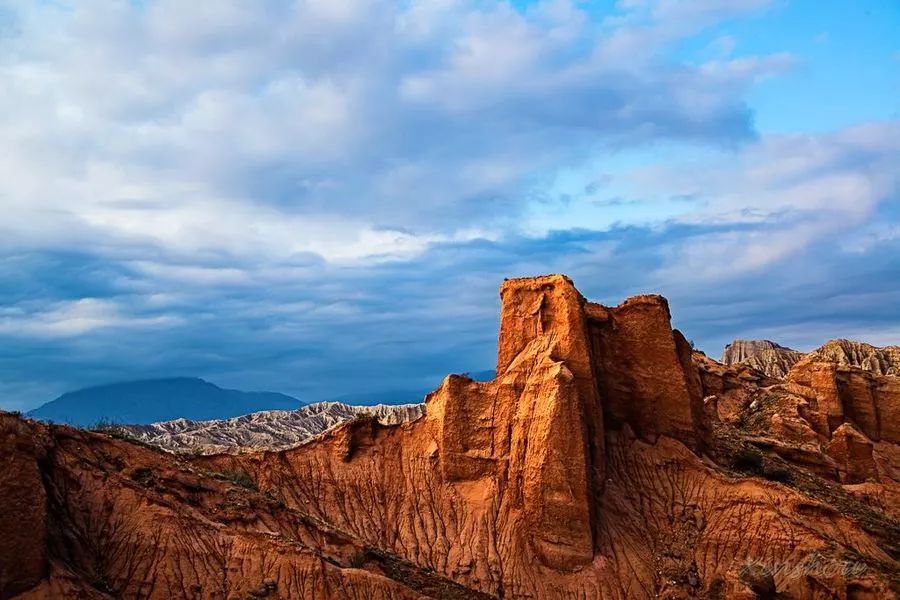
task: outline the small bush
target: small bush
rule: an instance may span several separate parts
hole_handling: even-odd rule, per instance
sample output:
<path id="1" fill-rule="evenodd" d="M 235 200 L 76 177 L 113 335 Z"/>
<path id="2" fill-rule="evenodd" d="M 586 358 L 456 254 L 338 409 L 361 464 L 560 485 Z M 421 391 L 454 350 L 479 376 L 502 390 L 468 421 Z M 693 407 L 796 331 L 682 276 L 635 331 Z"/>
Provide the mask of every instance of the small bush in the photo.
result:
<path id="1" fill-rule="evenodd" d="M 135 469 L 131 476 L 132 480 L 137 482 L 146 487 L 152 486 L 155 480 L 155 477 L 152 470 L 146 467 L 140 467 L 142 468 Z"/>
<path id="2" fill-rule="evenodd" d="M 763 476 L 769 480 L 782 483 L 790 483 L 792 479 L 792 475 L 789 469 L 779 465 L 766 465 L 763 471 Z"/>
<path id="3" fill-rule="evenodd" d="M 106 418 L 102 418 L 97 421 L 89 429 L 96 432 L 108 432 L 118 430 L 118 426 L 114 422 Z"/>
<path id="4" fill-rule="evenodd" d="M 283 496 L 280 494 L 276 494 L 274 491 L 270 490 L 265 492 L 265 496 L 276 506 L 279 508 L 286 508 L 286 503 Z"/>
<path id="5" fill-rule="evenodd" d="M 366 562 L 367 556 L 366 551 L 356 551 L 350 558 L 350 566 L 354 568 L 362 568 Z"/>
<path id="6" fill-rule="evenodd" d="M 732 465 L 735 469 L 752 473 L 761 474 L 763 470 L 763 457 L 760 451 L 753 448 L 740 448 L 735 453 L 732 459 Z"/>
<path id="7" fill-rule="evenodd" d="M 217 478 L 229 481 L 238 486 L 255 491 L 258 491 L 258 487 L 256 483 L 249 474 L 243 471 L 229 471 L 227 470 L 214 473 Z"/>

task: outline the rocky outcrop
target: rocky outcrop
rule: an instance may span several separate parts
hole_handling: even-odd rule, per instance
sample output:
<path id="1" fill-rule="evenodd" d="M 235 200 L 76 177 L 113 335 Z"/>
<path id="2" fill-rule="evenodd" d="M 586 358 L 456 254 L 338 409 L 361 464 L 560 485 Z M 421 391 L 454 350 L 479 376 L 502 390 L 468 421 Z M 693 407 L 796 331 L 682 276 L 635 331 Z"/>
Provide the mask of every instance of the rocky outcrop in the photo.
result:
<path id="1" fill-rule="evenodd" d="M 841 367 L 855 367 L 879 375 L 900 375 L 900 346 L 877 347 L 861 342 L 840 339 L 829 341 L 818 349 L 806 354 L 781 346 L 769 340 L 736 340 L 725 347 L 721 361 L 725 365 L 745 364 L 771 377 L 779 379 L 784 378 L 797 362 L 807 358 L 813 362 L 831 363 Z"/>
<path id="2" fill-rule="evenodd" d="M 721 361 L 724 364 L 734 364 L 742 362 L 764 351 L 773 350 L 782 350 L 792 352 L 794 351 L 769 340 L 747 340 L 737 339 L 725 346 Z"/>
<path id="3" fill-rule="evenodd" d="M 879 375 L 887 375 L 900 376 L 900 346 L 875 347 L 866 343 L 841 339 L 830 341 L 811 353 L 816 362 L 830 362 L 842 367 L 857 367 L 863 370 Z"/>
<path id="4" fill-rule="evenodd" d="M 900 379 L 893 376 L 881 376 L 860 367 L 844 365 L 818 353 L 811 353 L 795 365 L 787 377 L 787 389 L 808 400 L 807 412 L 813 428 L 822 435 L 829 436 L 843 423 L 848 422 L 874 441 L 882 440 L 896 444 L 900 442 Z"/>
<path id="5" fill-rule="evenodd" d="M 41 485 L 24 487 L 15 510 L 27 517 L 26 504 L 46 520 L 46 544 L 32 539 L 15 542 L 37 550 L 43 571 L 22 569 L 25 597 L 52 597 L 65 587 L 95 597 L 469 598 L 892 598 L 897 594 L 900 529 L 894 498 L 899 452 L 884 423 L 884 377 L 869 373 L 879 441 L 855 426 L 838 391 L 842 422 L 827 399 L 831 379 L 815 370 L 782 384 L 748 367 L 706 363 L 672 327 L 665 299 L 644 295 L 610 308 L 587 302 L 565 276 L 508 280 L 503 285 L 496 379 L 487 383 L 450 375 L 426 400 L 425 418 L 388 426 L 371 417 L 353 419 L 294 449 L 195 456 L 167 454 L 110 436 L 7 419 L 21 472 L 36 472 Z M 0 537 L 11 534 L 12 521 L 1 521 Z"/>
<path id="6" fill-rule="evenodd" d="M 763 350 L 744 360 L 743 363 L 765 374 L 770 377 L 779 378 L 784 378 L 796 362 L 802 358 L 803 353 L 778 348 L 780 349 L 769 349 Z"/>
<path id="7" fill-rule="evenodd" d="M 859 483 L 869 480 L 878 480 L 877 468 L 873 456 L 873 443 L 862 434 L 854 429 L 852 425 L 844 423 L 835 430 L 827 449 L 827 454 L 837 462 L 841 481 L 845 483 Z"/>
<path id="8" fill-rule="evenodd" d="M 721 363 L 728 365 L 743 363 L 771 377 L 778 378 L 784 378 L 792 366 L 802 357 L 803 353 L 787 348 L 768 340 L 735 340 L 724 348 Z"/>
<path id="9" fill-rule="evenodd" d="M 659 435 L 669 435 L 696 449 L 705 428 L 701 418 L 702 399 L 698 374 L 692 363 L 690 345 L 679 332 L 672 329 L 668 304 L 662 296 L 637 296 L 612 309 L 593 304 L 586 306 L 594 352 L 595 370 L 599 383 L 603 407 L 609 422 L 617 426 L 628 423 L 640 436 L 652 441 Z"/>
<path id="10" fill-rule="evenodd" d="M 336 402 L 320 402 L 289 411 L 263 411 L 223 420 L 196 421 L 184 419 L 154 423 L 150 425 L 111 425 L 107 427 L 112 431 L 175 453 L 208 454 L 226 452 L 250 452 L 264 450 L 282 450 L 305 443 L 316 436 L 347 421 L 361 417 L 375 417 L 380 424 L 391 425 L 413 421 L 424 415 L 424 404 L 357 406 Z"/>
<path id="11" fill-rule="evenodd" d="M 0 470 L 0 546 L 0 598 L 8 598 L 32 588 L 42 580 L 48 569 L 47 532 L 48 519 L 47 500 L 38 465 L 38 461 L 44 458 L 46 440 L 35 434 L 24 421 L 0 415 L 0 454 L 3 458 L 3 466 Z"/>

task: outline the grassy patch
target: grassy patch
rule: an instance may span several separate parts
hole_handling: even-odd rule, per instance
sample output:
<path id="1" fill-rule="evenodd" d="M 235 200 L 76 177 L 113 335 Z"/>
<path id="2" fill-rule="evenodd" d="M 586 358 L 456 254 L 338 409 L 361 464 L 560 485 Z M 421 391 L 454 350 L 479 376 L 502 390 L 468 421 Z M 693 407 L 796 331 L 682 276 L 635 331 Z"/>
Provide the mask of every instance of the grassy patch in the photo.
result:
<path id="1" fill-rule="evenodd" d="M 102 433 L 118 439 L 122 439 L 128 441 L 139 441 L 132 433 L 115 422 L 105 419 L 99 419 L 94 425 L 89 428 L 89 430 L 97 433 Z"/>
<path id="2" fill-rule="evenodd" d="M 238 470 L 233 471 L 229 470 L 225 470 L 223 471 L 216 471 L 211 473 L 212 476 L 218 479 L 229 481 L 234 484 L 243 488 L 255 491 L 259 491 L 255 480 L 246 472 Z"/>

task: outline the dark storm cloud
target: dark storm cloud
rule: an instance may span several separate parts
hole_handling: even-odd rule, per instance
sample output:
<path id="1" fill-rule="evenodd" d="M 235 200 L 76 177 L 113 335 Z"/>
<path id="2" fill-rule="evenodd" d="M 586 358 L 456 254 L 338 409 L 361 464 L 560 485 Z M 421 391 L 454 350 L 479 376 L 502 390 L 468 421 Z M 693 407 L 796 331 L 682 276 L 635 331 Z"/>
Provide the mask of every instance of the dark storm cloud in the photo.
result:
<path id="1" fill-rule="evenodd" d="M 669 225 L 656 228 L 629 227 L 602 232 L 578 231 L 558 232 L 542 238 L 511 238 L 501 243 L 486 241 L 436 245 L 414 260 L 366 267 L 334 268 L 325 265 L 313 276 L 282 277 L 267 271 L 269 267 L 248 267 L 248 283 L 208 285 L 140 280 L 137 272 L 129 275 L 159 296 L 174 296 L 157 307 L 143 295 L 111 296 L 113 302 L 131 315 L 128 321 L 74 333 L 36 330 L 21 336 L 7 323 L 2 336 L 4 351 L 0 356 L 0 376 L 27 391 L 28 381 L 54 381 L 45 392 L 123 378 L 194 373 L 224 384 L 253 388 L 268 387 L 312 399 L 374 389 L 414 389 L 435 385 L 446 372 L 479 371 L 493 366 L 498 308 L 497 287 L 504 277 L 545 272 L 568 272 L 588 297 L 615 304 L 630 294 L 653 291 L 669 296 L 675 322 L 700 347 L 715 355 L 731 337 L 767 335 L 807 349 L 833 335 L 896 336 L 900 238 L 871 238 L 863 249 L 846 245 L 867 232 L 856 232 L 814 245 L 770 267 L 707 286 L 653 283 L 670 247 L 721 233 L 723 226 Z M 45 398 L 18 397 L 10 404 L 28 406 Z M 63 273 L 41 271 L 34 278 L 64 279 Z M 87 297 L 109 288 L 81 289 Z"/>

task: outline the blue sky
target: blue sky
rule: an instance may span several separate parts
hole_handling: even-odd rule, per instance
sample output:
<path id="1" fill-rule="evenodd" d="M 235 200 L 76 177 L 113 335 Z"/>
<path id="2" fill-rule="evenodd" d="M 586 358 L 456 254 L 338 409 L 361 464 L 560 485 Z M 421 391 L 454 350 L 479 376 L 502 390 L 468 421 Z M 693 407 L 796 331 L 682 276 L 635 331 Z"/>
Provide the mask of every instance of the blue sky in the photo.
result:
<path id="1" fill-rule="evenodd" d="M 197 375 L 226 386 L 287 392 L 306 400 L 381 389 L 417 389 L 436 384 L 446 372 L 478 371 L 494 366 L 499 285 L 504 277 L 566 271 L 587 296 L 612 304 L 641 291 L 669 296 L 676 325 L 711 355 L 734 337 L 767 337 L 805 350 L 834 337 L 860 338 L 878 344 L 900 343 L 900 5 L 896 0 L 837 2 L 773 0 L 662 0 L 493 2 L 482 0 L 344 0 L 183 2 L 179 0 L 0 2 L 0 408 L 28 409 L 76 387 L 142 377 Z"/>

